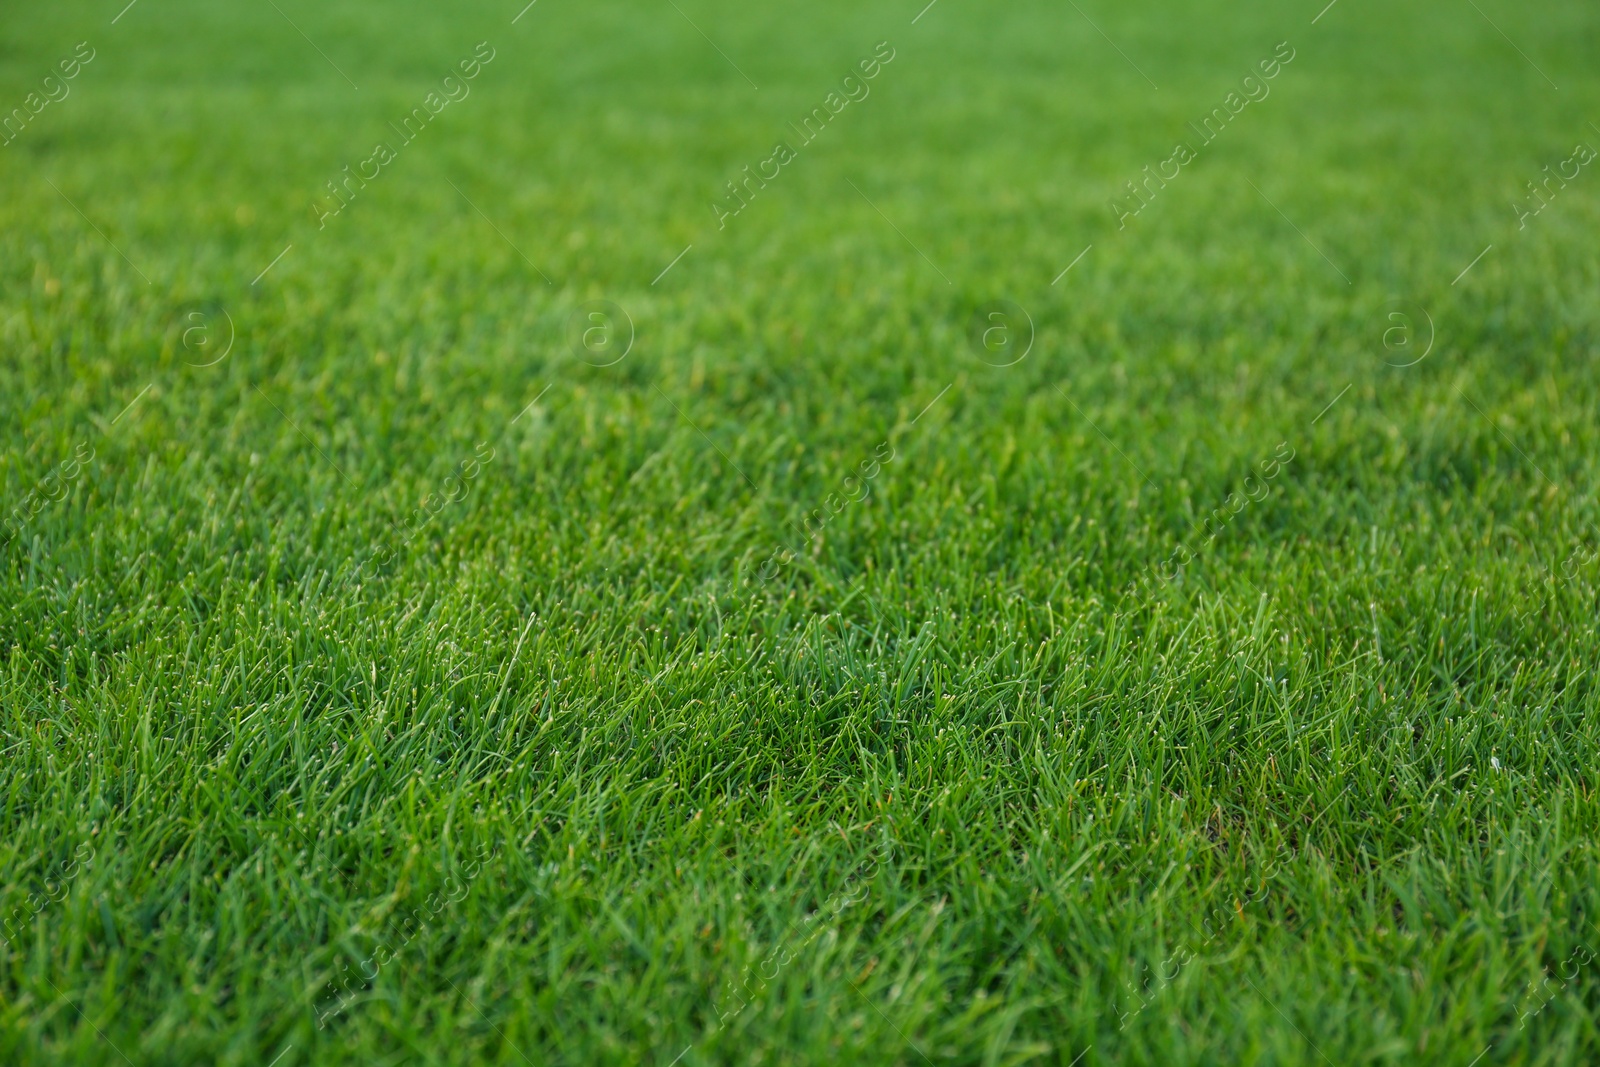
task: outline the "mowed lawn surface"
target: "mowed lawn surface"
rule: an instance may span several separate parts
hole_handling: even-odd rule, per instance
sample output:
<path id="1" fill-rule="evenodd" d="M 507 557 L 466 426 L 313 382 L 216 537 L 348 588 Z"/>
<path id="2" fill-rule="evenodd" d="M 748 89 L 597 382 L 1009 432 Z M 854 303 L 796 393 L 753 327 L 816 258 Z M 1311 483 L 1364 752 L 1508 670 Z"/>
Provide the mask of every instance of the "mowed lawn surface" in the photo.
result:
<path id="1" fill-rule="evenodd" d="M 0 110 L 25 109 L 0 162 L 0 1060 L 20 1064 L 1557 1064 L 1600 1056 L 1596 827 L 1600 179 L 1595 12 L 1579 2 L 1281 3 L 726 3 L 210 4 L 4 4 Z M 820 106 L 831 117 L 809 143 L 793 125 Z M 1227 125 L 1209 144 L 1192 126 L 1220 107 Z"/>

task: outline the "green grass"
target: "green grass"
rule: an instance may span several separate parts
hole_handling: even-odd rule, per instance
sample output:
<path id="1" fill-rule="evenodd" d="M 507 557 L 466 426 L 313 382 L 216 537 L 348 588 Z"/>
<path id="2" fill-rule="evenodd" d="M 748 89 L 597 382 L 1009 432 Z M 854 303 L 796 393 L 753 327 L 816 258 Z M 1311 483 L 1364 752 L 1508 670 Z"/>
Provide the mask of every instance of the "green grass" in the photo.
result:
<path id="1" fill-rule="evenodd" d="M 1600 167 L 1588 166 L 1522 230 L 1509 203 L 1582 142 L 1600 146 L 1595 20 L 1584 4 L 1428 3 L 1322 3 L 1074 4 L 888 4 L 570 3 L 437 5 L 136 3 L 7 4 L 0 83 L 6 113 L 85 39 L 96 56 L 0 154 L 0 694 L 0 1063 L 103 1064 L 1554 1064 L 1600 1059 L 1598 806 Z M 1122 231 L 1108 206 L 1284 40 L 1294 61 Z M 320 232 L 309 205 L 484 40 L 496 58 Z M 1027 309 L 1034 344 L 1013 366 L 970 343 L 973 312 L 996 299 Z M 811 145 L 789 130 L 882 40 L 896 55 Z M 597 299 L 624 309 L 635 341 L 621 362 L 580 358 L 573 317 Z M 723 230 L 709 205 L 782 138 L 798 155 Z M 793 525 L 832 499 L 840 509 L 809 542 Z"/>

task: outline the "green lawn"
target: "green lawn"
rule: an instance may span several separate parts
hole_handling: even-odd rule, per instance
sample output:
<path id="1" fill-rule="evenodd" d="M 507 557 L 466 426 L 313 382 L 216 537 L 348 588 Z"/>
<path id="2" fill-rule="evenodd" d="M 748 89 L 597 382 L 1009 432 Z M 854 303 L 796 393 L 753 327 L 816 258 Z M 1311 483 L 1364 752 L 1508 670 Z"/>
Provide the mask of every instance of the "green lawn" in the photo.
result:
<path id="1" fill-rule="evenodd" d="M 5 3 L 0 61 L 0 459 L 0 1062 L 8 1064 L 1379 1064 L 1576 1064 L 1600 1061 L 1599 925 L 1600 405 L 1600 40 L 1592 4 L 1301 2 L 735 4 L 710 0 L 433 4 Z"/>

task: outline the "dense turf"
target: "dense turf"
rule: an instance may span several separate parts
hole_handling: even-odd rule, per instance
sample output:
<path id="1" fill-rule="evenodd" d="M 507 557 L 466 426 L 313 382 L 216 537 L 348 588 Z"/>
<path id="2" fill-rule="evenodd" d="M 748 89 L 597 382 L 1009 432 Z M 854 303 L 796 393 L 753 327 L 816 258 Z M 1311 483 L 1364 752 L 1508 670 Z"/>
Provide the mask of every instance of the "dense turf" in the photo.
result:
<path id="1" fill-rule="evenodd" d="M 1594 11 L 1578 3 L 1276 4 L 889 4 L 571 3 L 202 5 L 184 0 L 5 6 L 0 107 L 25 109 L 0 155 L 0 1061 L 8 1063 L 1056 1063 L 1578 1063 L 1600 1057 L 1595 761 L 1598 754 L 1600 175 L 1574 146 L 1599 146 Z M 326 186 L 348 166 L 377 175 L 336 202 Z M 408 144 L 397 127 L 434 93 L 438 112 Z M 1228 123 L 1209 145 L 1192 127 L 1218 107 Z M 819 106 L 829 121 L 809 144 L 796 128 Z"/>

